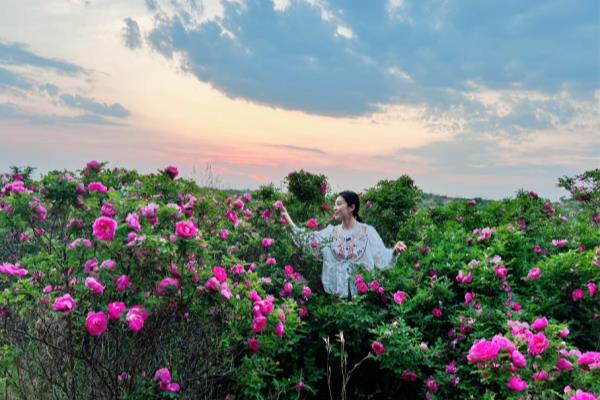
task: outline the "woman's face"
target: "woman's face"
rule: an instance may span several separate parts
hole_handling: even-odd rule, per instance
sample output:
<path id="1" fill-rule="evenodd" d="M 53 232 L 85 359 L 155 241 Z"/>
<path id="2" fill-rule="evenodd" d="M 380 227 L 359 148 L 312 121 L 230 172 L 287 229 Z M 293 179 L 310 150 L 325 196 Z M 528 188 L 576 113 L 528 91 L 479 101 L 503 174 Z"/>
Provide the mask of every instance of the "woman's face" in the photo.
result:
<path id="1" fill-rule="evenodd" d="M 339 195 L 336 199 L 333 209 L 335 218 L 338 219 L 346 219 L 352 216 L 355 205 L 348 206 L 348 205 L 344 198 Z"/>

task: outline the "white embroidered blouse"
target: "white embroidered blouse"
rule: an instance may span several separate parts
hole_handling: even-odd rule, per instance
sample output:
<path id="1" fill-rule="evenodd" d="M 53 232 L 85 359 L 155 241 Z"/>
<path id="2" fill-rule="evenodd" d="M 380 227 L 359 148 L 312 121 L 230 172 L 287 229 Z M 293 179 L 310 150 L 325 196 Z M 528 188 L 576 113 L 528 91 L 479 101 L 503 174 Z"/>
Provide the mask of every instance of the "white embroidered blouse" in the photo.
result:
<path id="1" fill-rule="evenodd" d="M 387 269 L 394 265 L 398 255 L 393 256 L 393 249 L 386 248 L 380 236 L 372 226 L 361 222 L 356 222 L 353 228 L 349 230 L 343 229 L 341 224 L 335 226 L 329 225 L 320 231 L 309 231 L 305 228 L 292 225 L 294 243 L 307 249 L 320 248 L 323 257 L 322 282 L 326 293 L 337 294 L 346 299 L 349 289 L 352 296 L 356 296 L 357 290 L 355 282 L 354 270 L 357 265 L 363 265 L 368 271 L 374 268 Z"/>

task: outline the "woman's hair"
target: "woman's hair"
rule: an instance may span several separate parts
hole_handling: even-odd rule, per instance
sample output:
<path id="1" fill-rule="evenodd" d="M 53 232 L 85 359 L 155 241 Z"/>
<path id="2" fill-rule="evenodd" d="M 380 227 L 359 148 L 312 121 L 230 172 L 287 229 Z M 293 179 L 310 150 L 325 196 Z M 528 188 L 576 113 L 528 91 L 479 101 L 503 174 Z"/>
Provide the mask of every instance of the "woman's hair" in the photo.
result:
<path id="1" fill-rule="evenodd" d="M 357 220 L 359 222 L 363 222 L 360 216 L 359 217 L 360 202 L 359 197 L 355 192 L 351 191 L 341 191 L 338 196 L 342 197 L 346 202 L 348 206 L 355 205 L 355 207 L 353 211 L 353 215 Z"/>

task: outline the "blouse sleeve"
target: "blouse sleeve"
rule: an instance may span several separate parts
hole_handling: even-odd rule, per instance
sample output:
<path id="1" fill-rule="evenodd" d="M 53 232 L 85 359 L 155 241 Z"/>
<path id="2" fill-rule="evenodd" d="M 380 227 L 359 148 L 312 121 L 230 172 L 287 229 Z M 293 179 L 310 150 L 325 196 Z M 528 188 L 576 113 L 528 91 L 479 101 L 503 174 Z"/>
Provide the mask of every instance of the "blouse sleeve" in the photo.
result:
<path id="1" fill-rule="evenodd" d="M 374 267 L 382 270 L 391 268 L 395 263 L 399 255 L 399 252 L 395 257 L 393 254 L 393 248 L 386 248 L 383 241 L 378 233 L 372 226 L 368 226 L 367 232 L 369 240 L 370 249 L 372 253 L 374 262 Z"/>
<path id="2" fill-rule="evenodd" d="M 316 231 L 308 230 L 304 227 L 292 226 L 292 238 L 297 247 L 302 247 L 308 250 L 312 249 L 312 243 L 314 242 L 320 247 L 323 242 L 330 238 L 333 227 L 332 225 L 327 225 L 324 229 Z"/>

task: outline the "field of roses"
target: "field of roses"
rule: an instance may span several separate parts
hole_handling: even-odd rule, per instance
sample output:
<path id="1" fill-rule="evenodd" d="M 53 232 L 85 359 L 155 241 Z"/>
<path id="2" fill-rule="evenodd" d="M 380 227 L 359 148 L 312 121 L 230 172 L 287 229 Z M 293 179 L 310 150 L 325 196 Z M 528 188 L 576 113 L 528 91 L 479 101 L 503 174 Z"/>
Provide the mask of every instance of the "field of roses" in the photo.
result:
<path id="1" fill-rule="evenodd" d="M 336 196 L 329 188 L 326 177 L 299 170 L 286 176 L 287 191 L 282 192 L 270 184 L 248 193 L 205 188 L 180 177 L 174 166 L 146 175 L 91 160 L 81 171 L 52 171 L 34 180 L 32 168 L 14 168 L 0 176 L 0 397 L 11 399 L 561 399 L 597 400 L 600 386 L 600 169 L 557 180 L 569 198 L 568 209 L 525 189 L 504 200 L 458 199 L 438 207 L 421 207 L 422 192 L 408 176 L 383 181 L 361 194 L 361 216 L 377 229 L 388 246 L 401 239 L 408 245 L 392 269 L 371 271 L 358 267 L 355 282 L 360 294 L 349 301 L 325 294 L 319 281 L 322 261 L 317 243 L 298 248 L 280 211 L 283 203 L 293 218 L 310 232 L 334 223 L 331 209 Z"/>

